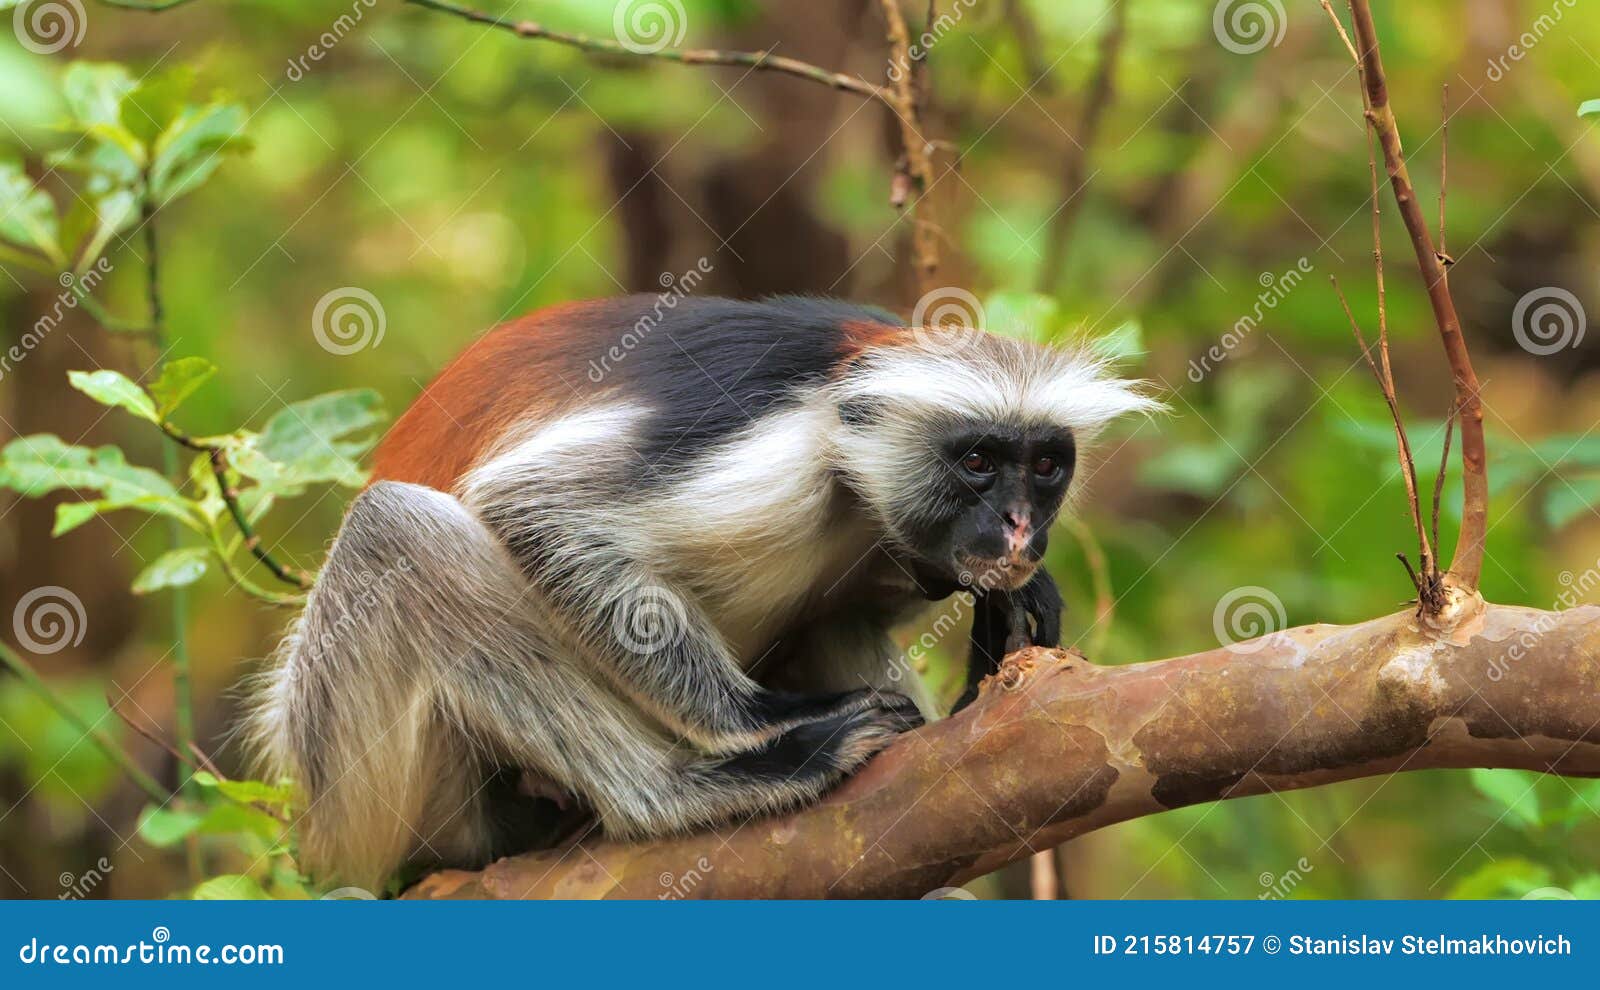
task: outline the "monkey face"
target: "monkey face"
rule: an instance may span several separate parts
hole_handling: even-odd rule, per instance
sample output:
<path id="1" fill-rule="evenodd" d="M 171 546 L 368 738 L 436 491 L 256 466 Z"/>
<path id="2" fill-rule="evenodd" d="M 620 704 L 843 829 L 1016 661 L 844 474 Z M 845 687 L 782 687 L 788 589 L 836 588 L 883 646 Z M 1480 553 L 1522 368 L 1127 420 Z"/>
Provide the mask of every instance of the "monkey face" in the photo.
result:
<path id="1" fill-rule="evenodd" d="M 966 424 L 947 433 L 937 447 L 937 462 L 927 482 L 935 491 L 926 504 L 940 506 L 925 516 L 911 537 L 921 576 L 981 591 L 1018 589 L 1031 578 L 1046 550 L 1049 529 L 1070 484 L 1076 463 L 1076 446 L 1070 431 L 1055 427 L 1014 427 L 997 424 Z"/>

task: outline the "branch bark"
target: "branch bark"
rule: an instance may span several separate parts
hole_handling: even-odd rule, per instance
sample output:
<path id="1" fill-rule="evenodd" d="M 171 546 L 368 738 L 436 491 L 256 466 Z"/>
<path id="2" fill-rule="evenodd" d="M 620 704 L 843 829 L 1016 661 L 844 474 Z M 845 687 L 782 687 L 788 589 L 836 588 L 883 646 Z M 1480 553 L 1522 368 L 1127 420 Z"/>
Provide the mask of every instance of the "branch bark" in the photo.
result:
<path id="1" fill-rule="evenodd" d="M 822 803 L 796 813 L 644 845 L 592 842 L 504 859 L 478 872 L 446 871 L 425 879 L 407 894 L 416 898 L 917 897 L 967 880 L 1100 827 L 1186 805 L 1428 768 L 1501 767 L 1600 777 L 1600 607 L 1583 606 L 1555 612 L 1491 605 L 1460 644 L 1436 638 L 1409 611 L 1351 626 L 1313 625 L 1168 661 L 1104 668 L 1064 652 L 1030 649 L 1012 655 L 969 710 L 905 736 Z"/>

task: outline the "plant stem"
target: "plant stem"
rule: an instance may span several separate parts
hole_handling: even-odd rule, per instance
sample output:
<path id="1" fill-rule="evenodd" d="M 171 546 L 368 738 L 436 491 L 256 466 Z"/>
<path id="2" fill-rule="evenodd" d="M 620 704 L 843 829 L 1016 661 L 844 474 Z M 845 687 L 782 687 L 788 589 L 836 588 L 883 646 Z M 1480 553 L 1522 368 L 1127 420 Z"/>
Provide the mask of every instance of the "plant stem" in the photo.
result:
<path id="1" fill-rule="evenodd" d="M 47 703 L 64 719 L 156 802 L 165 804 L 171 795 L 103 730 L 80 715 L 20 656 L 0 643 L 0 661 L 16 675 L 26 687 Z"/>

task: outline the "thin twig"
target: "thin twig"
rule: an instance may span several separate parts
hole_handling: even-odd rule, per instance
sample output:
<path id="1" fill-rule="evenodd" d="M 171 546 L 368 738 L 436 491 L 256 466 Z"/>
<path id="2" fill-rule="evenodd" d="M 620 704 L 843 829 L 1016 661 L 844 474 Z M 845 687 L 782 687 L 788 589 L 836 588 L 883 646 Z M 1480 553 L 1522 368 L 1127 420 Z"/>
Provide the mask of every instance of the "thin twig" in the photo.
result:
<path id="1" fill-rule="evenodd" d="M 1449 113 L 1448 94 L 1448 82 L 1442 85 L 1441 98 L 1441 131 L 1440 180 L 1438 202 L 1439 211 L 1438 230 L 1438 253 L 1448 278 L 1448 269 L 1451 263 L 1446 246 L 1446 211 Z"/>
<path id="2" fill-rule="evenodd" d="M 26 661 L 0 642 L 0 661 L 20 678 L 23 684 L 44 701 L 108 759 L 125 773 L 137 786 L 158 803 L 165 803 L 172 796 L 96 723 L 91 723 L 78 714 Z"/>
<path id="3" fill-rule="evenodd" d="M 169 423 L 163 422 L 160 427 L 168 437 L 180 446 L 206 454 L 222 498 L 244 541 L 245 548 L 279 580 L 305 591 L 312 587 L 314 579 L 308 572 L 283 564 L 273 557 L 247 517 L 239 500 L 240 493 L 230 480 L 226 449 L 220 445 L 206 442 L 190 436 Z"/>
<path id="4" fill-rule="evenodd" d="M 1434 546 L 1439 547 L 1439 520 L 1443 489 L 1447 472 L 1454 424 L 1457 412 L 1457 405 L 1453 400 L 1446 419 L 1442 454 L 1439 469 L 1436 476 L 1433 494 L 1431 520 L 1431 527 Z"/>
<path id="5" fill-rule="evenodd" d="M 1485 441 L 1479 383 L 1474 371 L 1439 253 L 1434 248 L 1406 167 L 1400 134 L 1390 103 L 1377 35 L 1368 0 L 1350 0 L 1362 76 L 1366 115 L 1377 134 L 1396 202 L 1406 227 L 1450 367 L 1458 399 L 1463 469 L 1463 520 L 1449 574 L 1456 585 L 1475 595 L 1481 573 L 1487 524 L 1488 490 Z"/>
<path id="6" fill-rule="evenodd" d="M 1392 379 L 1376 362 L 1335 276 L 1330 275 L 1330 279 L 1365 361 L 1378 384 L 1390 413 L 1396 435 L 1397 453 L 1406 490 L 1408 507 L 1419 543 L 1424 575 L 1430 579 L 1424 584 L 1418 584 L 1419 590 L 1433 587 L 1433 576 L 1429 569 L 1433 556 L 1433 550 L 1422 520 L 1417 479 L 1412 451 L 1399 407 Z"/>
<path id="7" fill-rule="evenodd" d="M 916 210 L 931 190 L 935 180 L 929 146 L 921 131 L 919 105 L 926 98 L 927 85 L 925 77 L 919 85 L 918 76 L 927 73 L 926 64 L 918 68 L 911 52 L 910 35 L 898 0 L 881 0 L 890 52 L 890 85 L 884 99 L 897 118 L 904 157 L 897 165 L 897 172 L 904 171 L 892 186 L 891 200 L 900 205 L 906 202 L 905 187 L 907 178 L 912 191 L 912 255 L 918 293 L 923 294 L 934 289 L 939 265 L 938 228 Z"/>
<path id="8" fill-rule="evenodd" d="M 630 48 L 613 40 L 557 30 L 529 20 L 510 20 L 445 0 L 404 0 L 409 3 L 512 32 L 520 37 L 547 40 L 594 53 L 627 57 L 642 57 L 693 65 L 735 66 L 777 72 L 806 79 L 833 88 L 880 101 L 892 108 L 895 104 L 891 91 L 886 87 L 874 84 L 857 76 L 832 71 L 795 59 L 774 55 L 768 51 L 730 51 L 710 49 L 679 49 L 667 47 L 656 50 Z"/>
<path id="9" fill-rule="evenodd" d="M 130 729 L 167 752 L 181 763 L 186 764 L 193 769 L 201 769 L 193 757 L 183 754 L 170 743 L 157 735 L 153 731 L 135 722 L 131 716 L 121 710 L 113 700 L 110 690 L 106 690 L 105 699 L 109 710 L 115 715 Z"/>

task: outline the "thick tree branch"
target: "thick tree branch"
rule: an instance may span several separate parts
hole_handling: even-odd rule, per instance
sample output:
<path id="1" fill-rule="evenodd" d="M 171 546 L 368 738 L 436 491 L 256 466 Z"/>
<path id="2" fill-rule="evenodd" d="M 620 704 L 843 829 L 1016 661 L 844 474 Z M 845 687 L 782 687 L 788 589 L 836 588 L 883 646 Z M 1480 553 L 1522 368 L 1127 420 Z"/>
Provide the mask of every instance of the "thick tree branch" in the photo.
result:
<path id="1" fill-rule="evenodd" d="M 423 898 L 661 897 L 921 897 L 1103 826 L 1187 805 L 1427 768 L 1503 767 L 1600 777 L 1600 608 L 1585 605 L 1557 613 L 1493 605 L 1461 646 L 1433 637 L 1407 612 L 1351 626 L 1312 625 L 1178 659 L 1118 667 L 1099 667 L 1068 653 L 1032 649 L 1012 655 L 969 710 L 907 735 L 821 804 L 791 815 L 645 845 L 598 842 L 504 859 L 479 872 L 447 871 L 423 880 L 409 895 Z"/>

